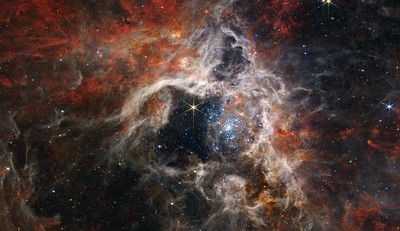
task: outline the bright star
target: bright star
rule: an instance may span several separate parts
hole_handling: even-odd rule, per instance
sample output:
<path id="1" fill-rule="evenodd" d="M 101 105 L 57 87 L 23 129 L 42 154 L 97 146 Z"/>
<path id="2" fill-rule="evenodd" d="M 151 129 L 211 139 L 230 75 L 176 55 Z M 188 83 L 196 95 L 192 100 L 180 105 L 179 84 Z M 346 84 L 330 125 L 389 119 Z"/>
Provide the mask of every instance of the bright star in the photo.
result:
<path id="1" fill-rule="evenodd" d="M 191 111 L 192 111 L 193 115 L 195 111 L 197 111 L 203 114 L 204 114 L 200 109 L 199 111 L 198 106 L 202 104 L 202 103 L 195 104 L 195 102 L 193 98 L 192 103 L 189 103 L 185 101 L 181 101 L 184 103 L 188 106 L 188 108 L 184 113 Z"/>
<path id="2" fill-rule="evenodd" d="M 329 4 L 327 5 L 333 4 L 333 5 L 335 4 L 331 1 L 333 0 L 322 0 L 323 5 L 324 4 Z"/>
<path id="3" fill-rule="evenodd" d="M 322 2 L 324 5 L 328 5 L 328 6 L 332 5 L 339 8 L 338 5 L 337 5 L 331 0 L 322 0 Z"/>
<path id="4" fill-rule="evenodd" d="M 389 102 L 388 104 L 384 103 L 383 103 L 385 106 L 385 110 L 386 108 L 389 112 L 389 114 L 391 110 L 394 110 L 394 104 L 392 104 Z"/>
<path id="5" fill-rule="evenodd" d="M 194 121 L 195 113 L 196 111 L 202 113 L 204 115 L 206 114 L 200 110 L 198 107 L 198 106 L 202 104 L 202 103 L 195 104 L 194 97 L 192 100 L 192 103 L 188 103 L 188 102 L 182 100 L 180 100 L 188 106 L 188 109 L 181 114 L 183 114 L 188 113 L 186 112 L 192 111 L 192 116 L 193 128 L 194 126 Z"/>
<path id="6" fill-rule="evenodd" d="M 329 14 L 331 4 L 332 5 L 338 8 L 339 8 L 339 6 L 335 4 L 333 0 L 321 0 L 321 3 L 316 7 L 319 8 L 322 6 L 324 9 L 326 5 L 327 6 L 328 14 Z"/>
<path id="7" fill-rule="evenodd" d="M 389 118 L 390 117 L 392 109 L 393 110 L 395 110 L 394 105 L 395 107 L 395 103 L 391 103 L 390 100 L 390 98 L 388 103 L 381 103 L 383 104 L 385 108 L 382 110 L 387 110 L 389 114 Z"/>

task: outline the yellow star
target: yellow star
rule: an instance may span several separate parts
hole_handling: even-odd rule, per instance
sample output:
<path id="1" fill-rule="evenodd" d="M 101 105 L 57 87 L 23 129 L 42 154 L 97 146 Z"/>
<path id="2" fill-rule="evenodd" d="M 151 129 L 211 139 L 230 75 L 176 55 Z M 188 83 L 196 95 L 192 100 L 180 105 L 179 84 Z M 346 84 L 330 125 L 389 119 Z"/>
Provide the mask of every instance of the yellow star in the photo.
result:
<path id="1" fill-rule="evenodd" d="M 322 0 L 322 4 L 324 5 L 328 5 L 328 7 L 331 5 L 338 7 L 332 0 Z"/>
<path id="2" fill-rule="evenodd" d="M 192 111 L 192 116 L 193 128 L 194 126 L 194 121 L 195 113 L 196 111 L 202 113 L 204 115 L 206 114 L 200 110 L 198 107 L 198 106 L 202 104 L 202 103 L 195 104 L 194 98 L 192 98 L 192 103 L 189 103 L 183 100 L 180 100 L 188 106 L 188 109 L 184 111 L 181 115 L 186 113 L 190 111 Z"/>
<path id="3" fill-rule="evenodd" d="M 187 112 L 192 111 L 194 117 L 194 112 L 197 111 L 203 114 L 204 114 L 200 109 L 199 111 L 198 106 L 202 104 L 202 103 L 195 104 L 194 97 L 191 104 L 185 101 L 181 100 L 184 103 L 188 106 L 188 109 L 184 112 L 183 113 L 183 114 Z"/>
<path id="4" fill-rule="evenodd" d="M 327 7 L 328 13 L 329 15 L 330 7 L 331 5 L 337 7 L 335 8 L 339 8 L 340 7 L 336 4 L 335 4 L 333 0 L 321 0 L 321 3 L 316 7 L 319 8 L 322 6 L 324 9 L 326 5 Z"/>

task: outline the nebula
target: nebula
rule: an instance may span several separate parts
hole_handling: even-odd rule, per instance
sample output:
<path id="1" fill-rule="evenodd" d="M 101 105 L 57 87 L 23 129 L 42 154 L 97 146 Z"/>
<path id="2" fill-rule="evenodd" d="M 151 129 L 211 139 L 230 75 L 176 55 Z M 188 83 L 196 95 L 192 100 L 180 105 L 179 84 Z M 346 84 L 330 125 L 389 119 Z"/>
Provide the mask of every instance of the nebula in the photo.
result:
<path id="1" fill-rule="evenodd" d="M 2 3 L 0 16 L 0 230 L 309 230 L 400 230 L 400 174 L 397 164 L 400 153 L 399 91 L 400 83 L 400 5 L 397 1 L 355 0 L 318 1 L 282 0 L 263 1 L 233 0 L 202 1 L 198 0 L 103 0 L 99 1 L 31 0 L 16 0 Z"/>

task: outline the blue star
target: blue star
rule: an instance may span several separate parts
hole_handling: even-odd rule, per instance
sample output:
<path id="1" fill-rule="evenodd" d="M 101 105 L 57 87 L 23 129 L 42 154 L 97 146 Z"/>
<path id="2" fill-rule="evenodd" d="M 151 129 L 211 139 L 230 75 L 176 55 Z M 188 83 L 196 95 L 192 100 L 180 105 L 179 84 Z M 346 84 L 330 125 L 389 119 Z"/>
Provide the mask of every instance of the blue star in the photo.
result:
<path id="1" fill-rule="evenodd" d="M 395 103 L 391 103 L 390 98 L 388 103 L 381 103 L 383 104 L 385 108 L 382 110 L 387 110 L 389 114 L 389 118 L 390 117 L 392 109 L 393 110 L 395 110 L 394 105 L 395 107 Z"/>

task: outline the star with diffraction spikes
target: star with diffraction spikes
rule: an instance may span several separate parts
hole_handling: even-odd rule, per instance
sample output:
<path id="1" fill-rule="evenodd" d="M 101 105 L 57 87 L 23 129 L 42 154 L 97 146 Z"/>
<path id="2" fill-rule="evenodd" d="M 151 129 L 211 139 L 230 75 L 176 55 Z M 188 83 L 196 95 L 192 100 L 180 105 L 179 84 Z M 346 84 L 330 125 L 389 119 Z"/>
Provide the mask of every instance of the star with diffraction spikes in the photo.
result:
<path id="1" fill-rule="evenodd" d="M 322 5 L 327 5 L 329 7 L 331 5 L 338 7 L 332 0 L 322 0 Z"/>
<path id="2" fill-rule="evenodd" d="M 320 8 L 322 5 L 322 7 L 324 10 L 326 5 L 328 11 L 328 15 L 329 15 L 330 7 L 333 6 L 334 6 L 338 8 L 340 7 L 336 4 L 335 4 L 333 0 L 321 0 L 320 4 L 315 8 Z"/>
<path id="3" fill-rule="evenodd" d="M 189 103 L 183 100 L 180 101 L 182 102 L 188 106 L 188 109 L 181 114 L 181 115 L 186 113 L 192 111 L 192 126 L 194 129 L 194 124 L 195 112 L 199 112 L 204 115 L 206 114 L 200 110 L 199 107 L 202 103 L 200 103 L 196 104 L 194 98 L 192 98 L 192 103 Z"/>
<path id="4" fill-rule="evenodd" d="M 391 112 L 396 109 L 394 108 L 396 107 L 394 107 L 396 103 L 391 103 L 390 97 L 388 103 L 381 103 L 384 105 L 384 109 L 381 111 L 386 110 L 387 110 L 389 114 L 389 118 L 391 116 Z"/>

